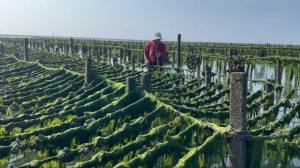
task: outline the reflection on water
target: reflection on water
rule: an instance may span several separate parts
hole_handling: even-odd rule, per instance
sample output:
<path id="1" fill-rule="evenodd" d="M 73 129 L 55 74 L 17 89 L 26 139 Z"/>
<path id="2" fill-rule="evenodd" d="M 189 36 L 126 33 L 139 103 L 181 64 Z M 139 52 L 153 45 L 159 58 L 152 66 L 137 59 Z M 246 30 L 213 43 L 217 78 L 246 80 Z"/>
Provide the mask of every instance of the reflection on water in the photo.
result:
<path id="1" fill-rule="evenodd" d="M 276 76 L 276 73 L 278 73 L 280 86 L 282 86 L 282 90 L 275 92 L 274 104 L 278 103 L 280 100 L 285 99 L 292 90 L 295 89 L 295 91 L 292 95 L 290 100 L 292 103 L 296 103 L 300 101 L 300 92 L 299 88 L 300 74 L 300 67 L 293 65 L 279 65 L 275 63 L 265 62 L 260 61 L 260 62 L 256 61 L 246 65 L 246 71 L 248 71 L 248 91 L 252 93 L 262 90 L 265 91 L 264 83 L 267 79 L 271 79 L 275 80 Z M 212 69 L 212 72 L 216 74 L 212 79 L 214 82 L 221 83 L 226 87 L 228 87 L 228 83 L 227 83 L 229 75 L 228 69 L 228 62 L 224 60 L 208 59 L 201 59 L 200 65 L 196 70 L 192 72 L 187 70 L 187 66 L 184 64 L 181 68 L 186 69 L 184 73 L 187 77 L 188 80 L 199 75 L 203 76 L 205 69 L 205 65 L 209 65 Z M 276 120 L 279 120 L 285 114 L 284 107 L 280 107 Z M 295 117 L 290 124 L 285 127 L 294 127 L 298 124 L 299 120 Z M 259 113 L 263 113 L 265 109 L 261 108 Z M 280 66 L 280 69 L 276 68 Z"/>
<path id="2" fill-rule="evenodd" d="M 275 79 L 275 71 L 276 65 L 264 62 L 254 62 L 256 63 L 247 64 L 246 69 L 248 68 L 249 83 L 248 88 L 249 91 L 254 92 L 263 88 L 263 83 L 255 83 L 252 81 L 258 80 L 262 80 L 266 81 L 268 79 Z M 298 88 L 300 79 L 300 67 L 290 66 L 281 66 L 281 84 L 283 87 L 282 94 L 283 92 L 282 98 L 286 97 L 289 92 L 290 92 L 292 88 L 297 88 L 297 92 L 292 96 L 294 102 L 298 101 L 300 96 L 300 92 Z M 204 71 L 205 63 L 212 67 L 212 71 L 216 75 L 213 77 L 214 81 L 222 82 L 226 82 L 229 75 L 228 69 L 228 62 L 223 60 L 201 59 L 200 66 L 198 70 L 198 68 L 193 72 L 188 72 L 187 67 L 184 63 L 181 68 L 186 69 L 185 74 L 188 75 L 197 76 L 199 70 L 203 73 Z"/>
<path id="3" fill-rule="evenodd" d="M 261 149 L 258 149 L 252 150 L 256 152 L 251 154 L 251 159 L 256 157 L 261 155 L 261 159 L 256 160 L 255 166 L 256 165 L 263 168 L 277 168 L 275 167 L 289 168 L 300 167 L 300 154 L 299 147 L 295 145 L 288 143 L 281 139 L 277 139 L 279 140 L 254 140 L 255 145 L 260 144 L 257 146 L 261 146 Z"/>

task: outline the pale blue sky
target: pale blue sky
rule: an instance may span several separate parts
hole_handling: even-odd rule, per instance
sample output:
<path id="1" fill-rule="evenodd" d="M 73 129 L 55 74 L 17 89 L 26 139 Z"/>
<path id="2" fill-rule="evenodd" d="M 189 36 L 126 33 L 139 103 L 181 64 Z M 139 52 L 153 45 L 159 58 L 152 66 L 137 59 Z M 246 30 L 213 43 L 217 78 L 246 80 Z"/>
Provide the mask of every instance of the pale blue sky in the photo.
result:
<path id="1" fill-rule="evenodd" d="M 57 36 L 89 37 L 150 40 L 156 31 L 160 31 L 165 40 L 176 40 L 178 32 L 182 34 L 182 40 L 187 41 L 218 42 L 238 42 L 300 44 L 300 0 L 193 0 L 84 0 L 0 0 L 0 34 L 50 35 L 51 37 L 53 32 Z"/>

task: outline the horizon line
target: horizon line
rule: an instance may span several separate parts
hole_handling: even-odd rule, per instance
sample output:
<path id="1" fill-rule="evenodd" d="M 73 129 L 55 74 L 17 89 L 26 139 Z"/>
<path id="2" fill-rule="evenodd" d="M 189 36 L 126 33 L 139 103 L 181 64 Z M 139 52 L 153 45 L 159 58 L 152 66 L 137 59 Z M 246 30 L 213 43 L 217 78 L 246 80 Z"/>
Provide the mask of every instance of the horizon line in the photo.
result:
<path id="1" fill-rule="evenodd" d="M 67 36 L 58 36 L 40 35 L 29 35 L 11 34 L 0 34 L 0 37 L 7 37 L 7 36 L 11 38 L 27 37 L 30 38 L 45 38 L 52 39 L 50 38 L 63 39 L 70 39 L 70 38 L 82 40 L 101 40 L 120 41 L 142 42 L 147 42 L 152 40 L 144 40 L 138 39 L 140 40 L 134 39 L 127 39 L 109 38 L 102 38 L 96 37 L 98 38 L 92 37 L 87 37 L 73 36 L 75 37 Z M 259 45 L 277 45 L 290 46 L 288 45 L 296 46 L 300 46 L 300 44 L 292 44 L 266 43 L 255 43 L 237 42 L 210 42 L 192 41 L 187 41 L 181 40 L 181 42 L 186 43 L 201 43 L 220 44 L 241 44 L 248 45 L 246 44 Z M 177 44 L 177 41 L 167 41 L 167 40 L 164 42 L 176 42 Z"/>

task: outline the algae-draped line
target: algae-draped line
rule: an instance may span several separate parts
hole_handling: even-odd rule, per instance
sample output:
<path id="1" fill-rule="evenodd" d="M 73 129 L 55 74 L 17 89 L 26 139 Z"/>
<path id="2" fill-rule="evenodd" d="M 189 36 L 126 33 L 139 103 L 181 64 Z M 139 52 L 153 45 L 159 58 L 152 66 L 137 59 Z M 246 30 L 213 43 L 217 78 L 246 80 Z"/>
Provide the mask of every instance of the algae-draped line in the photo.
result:
<path id="1" fill-rule="evenodd" d="M 162 102 L 154 95 L 150 93 L 146 92 L 143 93 L 145 93 L 145 97 L 149 97 L 152 101 L 157 101 L 157 106 L 163 106 L 166 108 L 178 113 L 187 119 L 190 119 L 195 123 L 201 126 L 209 127 L 213 129 L 215 131 L 213 135 L 206 140 L 203 144 L 199 146 L 194 148 L 190 148 L 188 154 L 181 158 L 177 164 L 177 166 L 181 167 L 181 166 L 186 164 L 186 161 L 195 156 L 195 154 L 201 152 L 207 145 L 211 145 L 212 142 L 215 141 L 216 137 L 221 137 L 218 135 L 229 136 L 225 133 L 229 133 L 230 127 L 231 126 L 223 127 L 217 126 L 216 124 L 203 121 L 202 121 L 191 116 L 187 114 L 182 113 L 175 109 L 170 105 L 168 105 Z M 43 65 L 37 61 L 33 62 L 18 59 L 17 57 L 10 55 L 9 56 L 9 57 L 13 57 L 15 59 L 19 62 L 23 62 L 31 64 L 36 64 L 41 67 L 47 70 L 56 70 L 60 69 L 75 75 L 84 76 L 84 74 L 82 73 L 76 72 L 66 69 L 62 67 L 58 68 L 51 68 Z M 122 83 L 117 83 L 105 78 L 106 77 L 100 77 L 102 78 L 117 85 L 122 86 L 126 86 Z"/>

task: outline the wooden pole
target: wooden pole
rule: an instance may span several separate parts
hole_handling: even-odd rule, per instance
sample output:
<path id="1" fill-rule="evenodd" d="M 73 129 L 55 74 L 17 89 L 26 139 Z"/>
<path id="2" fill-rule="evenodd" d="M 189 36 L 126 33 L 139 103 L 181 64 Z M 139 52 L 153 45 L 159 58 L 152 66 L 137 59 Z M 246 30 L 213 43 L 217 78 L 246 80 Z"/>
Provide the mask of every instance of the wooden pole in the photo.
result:
<path id="1" fill-rule="evenodd" d="M 88 57 L 85 61 L 85 83 L 86 85 L 90 83 L 92 79 L 90 78 L 92 78 L 91 69 L 91 63 L 92 61 L 90 56 L 88 56 Z"/>
<path id="2" fill-rule="evenodd" d="M 181 68 L 181 34 L 178 34 L 178 36 L 177 41 L 178 39 L 177 46 L 177 53 L 178 51 L 177 60 L 177 67 L 180 68 Z"/>
<path id="3" fill-rule="evenodd" d="M 141 53 L 141 58 L 137 58 L 139 59 L 138 62 L 139 63 L 143 63 L 144 58 L 143 60 L 144 54 L 142 46 L 142 40 L 140 43 L 139 49 L 140 47 Z"/>
<path id="4" fill-rule="evenodd" d="M 5 56 L 4 55 L 5 53 L 4 52 L 4 47 L 2 43 L 0 45 L 0 49 L 1 55 Z"/>
<path id="5" fill-rule="evenodd" d="M 205 68 L 205 84 L 206 86 L 210 85 L 211 81 L 211 69 L 208 65 L 208 63 L 206 63 Z"/>
<path id="6" fill-rule="evenodd" d="M 109 57 L 108 62 L 109 60 L 109 65 L 111 65 L 112 53 L 112 48 L 109 48 Z"/>
<path id="7" fill-rule="evenodd" d="M 173 52 L 172 57 L 172 67 L 175 68 L 175 55 L 176 57 L 175 52 Z"/>
<path id="8" fill-rule="evenodd" d="M 230 76 L 230 81 L 231 79 L 230 86 L 230 121 L 231 131 L 233 134 L 233 136 L 230 141 L 230 160 L 233 168 L 245 168 L 246 166 L 246 153 L 247 151 L 245 137 L 249 137 L 250 136 L 249 132 L 246 131 L 246 122 L 247 124 L 246 115 L 246 108 L 247 86 L 247 74 L 243 72 L 233 72 Z"/>
<path id="9" fill-rule="evenodd" d="M 279 60 L 276 61 L 275 72 L 275 83 L 279 85 L 281 85 L 281 74 L 282 70 L 281 61 Z"/>
<path id="10" fill-rule="evenodd" d="M 135 90 L 136 88 L 136 82 L 135 77 L 127 77 L 126 80 L 126 92 L 129 93 Z"/>
<path id="11" fill-rule="evenodd" d="M 199 53 L 199 59 L 198 57 L 199 60 L 198 65 L 198 69 L 197 74 L 199 80 L 201 76 L 200 73 L 201 75 L 201 69 L 200 71 L 201 67 L 201 49 Z"/>
<path id="12" fill-rule="evenodd" d="M 124 53 L 124 49 L 122 47 L 120 50 L 120 64 L 123 64 Z"/>
<path id="13" fill-rule="evenodd" d="M 25 38 L 24 48 L 25 48 L 24 60 L 27 61 L 28 61 L 28 38 Z"/>
<path id="14" fill-rule="evenodd" d="M 271 93 L 274 89 L 275 80 L 273 79 L 269 79 L 266 81 L 270 82 L 266 85 L 266 92 L 267 94 Z M 273 97 L 269 98 L 268 103 L 265 103 L 264 107 L 264 111 L 265 110 L 269 109 L 269 107 L 274 105 L 274 96 L 271 96 Z M 274 92 L 273 94 L 275 94 Z"/>
<path id="15" fill-rule="evenodd" d="M 141 86 L 144 90 L 149 91 L 150 90 L 151 78 L 151 73 L 143 73 L 141 79 Z"/>
<path id="16" fill-rule="evenodd" d="M 71 51 L 72 55 L 74 51 L 74 47 L 73 44 L 74 46 L 74 41 L 72 37 L 71 40 Z"/>

